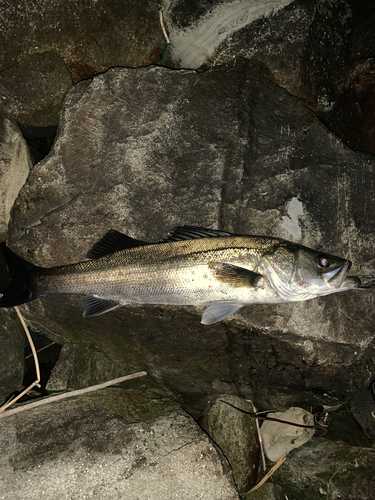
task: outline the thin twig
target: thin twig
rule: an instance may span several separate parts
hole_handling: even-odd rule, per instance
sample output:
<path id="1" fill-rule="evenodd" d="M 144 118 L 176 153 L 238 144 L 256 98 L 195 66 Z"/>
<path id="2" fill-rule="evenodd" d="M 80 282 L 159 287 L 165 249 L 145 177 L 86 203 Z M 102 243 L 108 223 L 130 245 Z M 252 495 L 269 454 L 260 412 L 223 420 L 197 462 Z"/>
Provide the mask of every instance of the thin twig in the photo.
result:
<path id="1" fill-rule="evenodd" d="M 263 443 L 260 431 L 260 428 L 258 419 L 255 419 L 256 426 L 257 430 L 257 432 L 260 448 L 263 466 L 263 470 L 265 473 L 266 469 L 266 464 L 263 446 Z M 251 403 L 253 407 L 253 410 L 256 414 L 256 408 L 252 400 L 246 400 Z"/>
<path id="2" fill-rule="evenodd" d="M 160 23 L 165 39 L 168 44 L 171 44 L 171 42 L 166 31 L 164 24 L 163 18 L 162 7 L 160 7 L 159 11 L 159 15 Z"/>
<path id="3" fill-rule="evenodd" d="M 254 491 L 261 487 L 274 473 L 284 462 L 286 460 L 286 456 L 285 455 L 278 460 L 278 461 L 263 478 L 260 482 L 251 489 L 248 491 L 250 492 Z"/>
<path id="4" fill-rule="evenodd" d="M 285 424 L 302 428 L 307 428 L 316 429 L 318 428 L 314 425 L 310 425 L 300 424 L 293 422 L 279 419 L 271 417 L 264 417 L 259 414 L 263 412 L 249 412 L 247 411 L 237 407 L 226 401 L 222 400 L 220 401 L 224 403 L 225 403 L 241 412 L 249 415 L 256 419 L 271 421 Z"/>
<path id="5" fill-rule="evenodd" d="M 0 419 L 11 415 L 47 404 L 53 402 L 96 391 L 121 382 L 132 379 L 145 376 L 148 372 L 143 371 L 117 378 L 106 382 L 85 388 L 45 398 L 41 400 L 30 403 L 7 411 L 0 414 Z M 12 403 L 15 401 L 13 399 Z"/>
<path id="6" fill-rule="evenodd" d="M 34 359 L 36 371 L 37 380 L 35 381 L 14 398 L 9 401 L 4 405 L 0 409 L 0 417 L 2 416 L 1 413 L 3 413 L 5 409 L 12 405 L 30 390 L 36 386 L 40 388 L 40 371 L 38 359 L 35 347 L 33 341 L 26 324 L 22 315 L 17 306 L 14 307 L 23 327 L 30 345 Z"/>
<path id="7" fill-rule="evenodd" d="M 35 352 L 39 353 L 44 350 L 57 343 L 55 342 L 53 342 L 51 343 L 46 346 L 45 346 Z M 24 358 L 26 359 L 30 358 L 30 357 L 34 354 L 29 354 L 29 355 Z"/>

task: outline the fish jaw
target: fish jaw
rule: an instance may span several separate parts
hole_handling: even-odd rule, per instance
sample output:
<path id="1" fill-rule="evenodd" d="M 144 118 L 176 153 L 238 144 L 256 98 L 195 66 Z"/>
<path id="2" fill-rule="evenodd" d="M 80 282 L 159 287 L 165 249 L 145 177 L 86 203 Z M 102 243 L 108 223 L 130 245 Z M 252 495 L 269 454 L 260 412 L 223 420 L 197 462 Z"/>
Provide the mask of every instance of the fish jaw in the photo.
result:
<path id="1" fill-rule="evenodd" d="M 323 276 L 324 279 L 327 285 L 334 287 L 335 289 L 339 289 L 341 286 L 344 280 L 347 273 L 350 269 L 352 265 L 350 261 L 346 261 L 344 265 L 341 268 L 335 269 L 332 271 L 326 272 Z"/>

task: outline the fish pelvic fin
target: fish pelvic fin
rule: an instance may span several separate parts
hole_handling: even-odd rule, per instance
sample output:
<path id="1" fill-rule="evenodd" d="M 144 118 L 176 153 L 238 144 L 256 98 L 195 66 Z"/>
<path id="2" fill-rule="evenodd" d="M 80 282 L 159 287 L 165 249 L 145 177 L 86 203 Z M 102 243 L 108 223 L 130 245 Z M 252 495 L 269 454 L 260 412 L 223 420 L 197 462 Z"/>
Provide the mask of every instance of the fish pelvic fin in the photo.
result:
<path id="1" fill-rule="evenodd" d="M 119 304 L 118 302 L 99 298 L 94 296 L 87 296 L 82 299 L 82 301 L 84 308 L 83 317 L 88 317 L 97 316 L 105 313 L 115 309 L 119 307 L 124 304 Z"/>
<path id="2" fill-rule="evenodd" d="M 201 320 L 201 324 L 207 325 L 215 323 L 221 321 L 241 308 L 247 304 L 232 302 L 228 302 L 223 301 L 214 303 L 207 308 L 203 314 Z"/>
<path id="3" fill-rule="evenodd" d="M 9 274 L 10 281 L 7 287 L 3 292 L 3 295 L 0 300 L 0 307 L 13 307 L 28 302 L 37 298 L 40 296 L 36 291 L 32 289 L 31 280 L 32 276 L 41 268 L 32 264 L 19 256 L 7 247 L 5 243 L 1 243 L 1 248 Z"/>
<path id="4" fill-rule="evenodd" d="M 151 243 L 144 242 L 140 240 L 135 239 L 120 232 L 112 229 L 105 234 L 91 249 L 87 254 L 87 257 L 94 260 L 110 254 L 112 254 L 118 251 L 141 246 L 149 245 Z"/>
<path id="5" fill-rule="evenodd" d="M 226 283 L 234 287 L 244 287 L 255 288 L 263 277 L 262 275 L 244 268 L 235 265 L 224 263 L 218 263 L 212 262 L 208 264 L 214 276 L 218 281 Z"/>

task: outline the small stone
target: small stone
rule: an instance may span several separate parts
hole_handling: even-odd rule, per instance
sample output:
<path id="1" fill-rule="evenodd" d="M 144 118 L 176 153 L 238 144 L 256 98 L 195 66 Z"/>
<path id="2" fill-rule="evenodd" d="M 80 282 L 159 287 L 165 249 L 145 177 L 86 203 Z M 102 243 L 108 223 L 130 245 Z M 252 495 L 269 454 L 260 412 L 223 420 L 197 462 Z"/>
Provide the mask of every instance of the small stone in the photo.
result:
<path id="1" fill-rule="evenodd" d="M 272 421 L 265 421 L 261 428 L 261 434 L 264 451 L 268 459 L 274 462 L 278 461 L 281 457 L 288 454 L 292 449 L 297 448 L 309 441 L 313 437 L 315 430 L 313 429 L 303 428 Z M 286 421 L 306 425 L 314 425 L 314 419 L 312 414 L 302 408 L 292 407 L 284 412 L 269 413 L 267 416 L 271 418 L 275 418 Z"/>

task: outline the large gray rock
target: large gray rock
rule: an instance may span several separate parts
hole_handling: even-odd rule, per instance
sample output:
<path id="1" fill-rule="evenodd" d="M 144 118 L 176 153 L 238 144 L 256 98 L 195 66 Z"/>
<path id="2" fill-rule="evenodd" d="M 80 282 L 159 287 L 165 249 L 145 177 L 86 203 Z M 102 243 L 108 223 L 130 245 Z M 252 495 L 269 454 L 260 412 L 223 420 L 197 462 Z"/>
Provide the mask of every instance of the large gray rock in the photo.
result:
<path id="1" fill-rule="evenodd" d="M 254 418 L 240 411 L 244 410 L 250 413 L 255 411 L 253 405 L 242 398 L 234 395 L 223 395 L 211 402 L 205 412 L 205 425 L 208 433 L 213 440 L 220 448 L 228 460 L 232 468 L 233 476 L 240 493 L 248 491 L 255 483 L 257 478 L 260 453 L 256 422 Z M 225 403 L 229 402 L 232 406 Z"/>
<path id="2" fill-rule="evenodd" d="M 87 499 L 92 498 L 134 500 L 204 499 L 240 500 L 229 467 L 221 453 L 194 421 L 182 410 L 166 400 L 164 410 L 157 405 L 152 419 L 139 422 L 139 417 L 132 414 L 134 396 L 129 391 L 119 388 L 111 388 L 100 392 L 50 404 L 2 419 L 0 434 L 0 498 L 26 498 L 30 500 L 72 498 Z M 147 400 L 148 395 L 143 392 L 143 400 Z"/>
<path id="3" fill-rule="evenodd" d="M 239 56 L 255 59 L 264 63 L 271 69 L 274 81 L 305 101 L 315 111 L 323 115 L 330 110 L 337 98 L 345 76 L 346 63 L 348 59 L 347 48 L 352 19 L 352 7 L 349 1 L 274 0 L 270 1 L 258 0 L 249 1 L 245 0 L 230 1 L 224 0 L 191 2 L 190 0 L 164 0 L 164 19 L 171 43 L 164 52 L 163 63 L 172 67 L 201 69 L 228 62 Z"/>
<path id="4" fill-rule="evenodd" d="M 335 137 L 301 101 L 275 85 L 264 67 L 242 59 L 233 64 L 201 73 L 153 67 L 138 69 L 112 69 L 90 81 L 80 82 L 67 96 L 56 142 L 49 157 L 34 167 L 14 206 L 8 244 L 24 257 L 39 265 L 49 266 L 82 260 L 91 246 L 111 227 L 146 241 L 160 241 L 175 224 L 192 224 L 221 228 L 241 234 L 276 235 L 353 260 L 352 274 L 372 274 L 374 266 L 375 198 L 373 189 L 375 161 L 372 157 L 354 153 Z M 367 385 L 374 376 L 374 321 L 373 292 L 351 291 L 306 302 L 273 306 L 249 306 L 222 323 L 206 327 L 200 324 L 201 311 L 191 307 L 127 306 L 99 317 L 83 319 L 80 297 L 48 296 L 23 308 L 26 315 L 68 341 L 79 342 L 99 350 L 115 363 L 122 363 L 132 371 L 147 370 L 159 387 L 178 395 L 191 410 L 201 411 L 208 400 L 224 392 L 240 394 L 257 402 L 259 407 L 282 409 L 294 405 L 336 404 Z"/>
<path id="5" fill-rule="evenodd" d="M 27 0 L 3 0 L 2 5 L 2 12 L 0 36 L 0 44 L 2 48 L 0 56 L 0 71 L 9 68 L 32 54 L 47 52 L 54 49 L 61 55 L 70 69 L 75 81 L 92 76 L 107 69 L 111 66 L 121 65 L 126 66 L 138 66 L 156 63 L 161 47 L 162 35 L 159 19 L 157 3 L 150 0 L 104 0 L 74 1 L 56 0 L 52 3 L 48 0 L 35 0 L 31 3 Z"/>
<path id="6" fill-rule="evenodd" d="M 18 318 L 14 310 L 1 309 L 0 312 L 0 343 L 1 347 L 0 352 L 0 405 L 3 403 L 4 399 L 8 397 L 12 392 L 21 390 L 24 373 L 24 359 L 25 337 L 24 331 Z"/>
<path id="7" fill-rule="evenodd" d="M 282 465 L 272 476 L 272 481 L 282 487 L 284 495 L 290 498 L 303 498 L 307 500 L 318 500 L 323 498 L 338 499 L 372 500 L 374 493 L 375 448 L 351 447 L 339 442 L 333 442 L 323 439 L 313 439 L 302 447 L 292 451 Z"/>
<path id="8" fill-rule="evenodd" d="M 0 73 L 0 90 L 2 97 L 0 104 L 0 110 L 7 118 L 24 125 L 42 126 L 57 125 L 59 120 L 59 114 L 65 94 L 72 84 L 72 79 L 63 59 L 54 49 L 44 53 L 37 53 L 30 56 Z"/>
<path id="9" fill-rule="evenodd" d="M 27 126 L 46 126 L 57 125 L 64 95 L 73 82 L 89 78 L 114 66 L 138 67 L 156 63 L 162 48 L 162 32 L 159 19 L 157 2 L 150 0 L 90 0 L 86 1 L 44 0 L 4 0 L 1 5 L 0 36 L 0 91 L 2 98 L 0 102 L 0 111 L 12 120 Z"/>
<path id="10" fill-rule="evenodd" d="M 28 148 L 19 128 L 7 118 L 0 116 L 0 241 L 6 240 L 7 229 L 10 217 L 10 212 L 14 202 L 21 188 L 24 184 L 32 166 L 32 162 Z"/>

